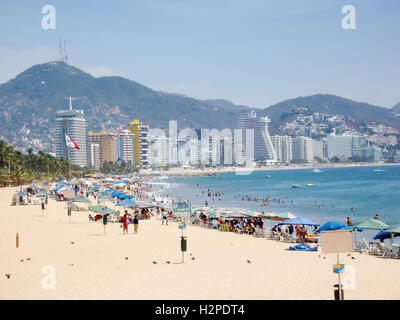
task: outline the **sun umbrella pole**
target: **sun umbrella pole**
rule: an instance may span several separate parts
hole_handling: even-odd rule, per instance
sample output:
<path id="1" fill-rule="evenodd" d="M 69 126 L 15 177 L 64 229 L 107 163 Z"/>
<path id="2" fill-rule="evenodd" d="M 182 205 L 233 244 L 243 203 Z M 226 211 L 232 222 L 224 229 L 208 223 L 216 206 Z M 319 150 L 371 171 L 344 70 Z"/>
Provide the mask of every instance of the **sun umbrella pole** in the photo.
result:
<path id="1" fill-rule="evenodd" d="M 339 290 L 338 293 L 339 300 L 342 300 L 342 295 L 341 284 L 341 280 L 340 273 L 338 273 L 338 287 L 339 285 L 338 290 Z M 337 265 L 339 265 L 339 252 L 337 252 Z"/>

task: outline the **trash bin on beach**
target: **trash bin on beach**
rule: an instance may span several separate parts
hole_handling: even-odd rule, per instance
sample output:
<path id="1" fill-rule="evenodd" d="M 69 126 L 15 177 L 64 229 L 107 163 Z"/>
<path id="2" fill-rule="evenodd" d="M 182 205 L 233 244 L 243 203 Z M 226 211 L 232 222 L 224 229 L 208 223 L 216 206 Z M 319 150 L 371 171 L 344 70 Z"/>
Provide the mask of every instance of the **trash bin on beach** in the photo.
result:
<path id="1" fill-rule="evenodd" d="M 334 300 L 344 300 L 344 296 L 343 285 L 340 285 L 341 287 L 341 299 L 339 299 L 339 285 L 337 284 L 335 284 L 334 287 Z"/>

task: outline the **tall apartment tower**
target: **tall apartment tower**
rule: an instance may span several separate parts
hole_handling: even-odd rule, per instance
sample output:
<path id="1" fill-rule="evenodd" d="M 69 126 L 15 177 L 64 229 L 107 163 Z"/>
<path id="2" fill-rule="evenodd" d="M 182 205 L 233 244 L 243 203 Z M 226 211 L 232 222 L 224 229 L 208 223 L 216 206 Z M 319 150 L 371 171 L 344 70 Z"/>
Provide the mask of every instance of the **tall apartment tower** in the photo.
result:
<path id="1" fill-rule="evenodd" d="M 314 159 L 313 144 L 313 139 L 301 136 L 300 136 L 293 139 L 292 140 L 293 151 L 292 152 L 293 156 L 293 160 L 304 160 L 310 163 L 312 163 Z"/>
<path id="2" fill-rule="evenodd" d="M 256 113 L 253 111 L 248 114 L 247 118 L 237 118 L 237 128 L 242 130 L 242 144 L 245 145 L 247 144 L 246 139 L 246 129 L 254 129 L 254 159 L 264 159 L 276 161 L 277 160 L 277 156 L 270 137 L 268 130 L 268 124 L 270 120 L 267 116 L 261 117 L 257 117 Z"/>
<path id="3" fill-rule="evenodd" d="M 83 110 L 73 110 L 71 100 L 70 98 L 70 106 L 69 110 L 58 111 L 56 114 L 55 125 L 56 155 L 57 158 L 63 158 L 69 161 L 73 165 L 77 165 L 83 167 L 87 166 L 87 156 L 86 133 L 86 122 Z M 79 150 L 66 146 L 66 135 L 74 141 L 79 146 Z"/>
<path id="4" fill-rule="evenodd" d="M 116 134 L 103 131 L 101 132 L 96 132 L 88 131 L 88 138 L 89 154 L 90 164 L 96 168 L 99 166 L 100 168 L 105 161 L 110 162 L 117 162 L 117 153 Z"/>
<path id="5" fill-rule="evenodd" d="M 118 153 L 117 156 L 119 162 L 124 162 L 133 164 L 135 162 L 134 153 L 134 135 L 131 131 L 126 129 L 122 129 L 117 132 L 117 141 L 116 139 Z"/>
<path id="6" fill-rule="evenodd" d="M 284 162 L 289 162 L 293 159 L 292 152 L 292 138 L 289 136 L 280 136 L 276 135 L 271 137 L 272 143 L 274 147 L 277 156 L 277 160 Z"/>
<path id="7" fill-rule="evenodd" d="M 149 139 L 148 135 L 150 129 L 148 125 L 143 125 L 139 120 L 135 120 L 128 124 L 128 128 L 134 135 L 134 159 L 136 164 L 142 167 L 148 167 L 149 165 L 148 157 L 149 147 Z"/>

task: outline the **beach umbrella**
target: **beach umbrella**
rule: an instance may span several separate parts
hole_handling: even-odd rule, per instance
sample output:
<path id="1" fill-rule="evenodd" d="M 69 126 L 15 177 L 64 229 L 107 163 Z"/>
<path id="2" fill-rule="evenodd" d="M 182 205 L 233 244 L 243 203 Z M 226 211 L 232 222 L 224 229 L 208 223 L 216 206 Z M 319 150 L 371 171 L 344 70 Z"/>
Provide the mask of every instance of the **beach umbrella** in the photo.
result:
<path id="1" fill-rule="evenodd" d="M 315 232 L 327 231 L 334 230 L 338 230 L 345 226 L 345 224 L 339 222 L 333 221 L 328 221 L 328 222 L 319 227 L 317 231 Z"/>
<path id="2" fill-rule="evenodd" d="M 373 239 L 376 240 L 382 239 L 380 238 L 382 237 L 384 239 L 388 239 L 392 237 L 392 233 L 384 231 L 381 231 L 379 232 L 375 235 Z M 400 236 L 400 233 L 393 233 L 393 237 L 397 237 Z"/>
<path id="3" fill-rule="evenodd" d="M 275 214 L 271 213 L 264 216 L 268 219 L 278 221 L 284 221 L 290 219 L 296 218 L 297 217 L 293 214 L 289 212 L 284 212 L 286 213 L 281 213 Z"/>
<path id="4" fill-rule="evenodd" d="M 226 213 L 228 214 L 224 215 L 224 218 L 229 218 L 227 219 L 233 218 L 231 219 L 236 218 L 247 218 L 249 217 L 239 212 L 232 212 L 230 213 Z"/>
<path id="5" fill-rule="evenodd" d="M 386 229 L 384 229 L 385 232 L 392 233 L 400 233 L 400 224 L 397 224 L 393 225 Z"/>
<path id="6" fill-rule="evenodd" d="M 315 226 L 319 226 L 320 224 L 313 222 L 305 218 L 301 217 L 297 217 L 295 218 L 289 219 L 285 221 L 279 223 L 278 225 L 290 225 L 288 224 L 295 225 L 302 225 Z"/>
<path id="7" fill-rule="evenodd" d="M 248 212 L 243 212 L 243 214 L 244 214 L 251 217 L 259 217 L 260 215 L 260 213 L 256 211 L 246 211 Z"/>
<path id="8" fill-rule="evenodd" d="M 353 223 L 351 226 L 354 228 L 359 228 L 377 230 L 384 230 L 390 227 L 385 223 L 377 219 L 365 219 L 358 222 Z"/>
<path id="9" fill-rule="evenodd" d="M 27 196 L 27 194 L 22 191 L 20 191 L 16 194 L 19 196 Z"/>

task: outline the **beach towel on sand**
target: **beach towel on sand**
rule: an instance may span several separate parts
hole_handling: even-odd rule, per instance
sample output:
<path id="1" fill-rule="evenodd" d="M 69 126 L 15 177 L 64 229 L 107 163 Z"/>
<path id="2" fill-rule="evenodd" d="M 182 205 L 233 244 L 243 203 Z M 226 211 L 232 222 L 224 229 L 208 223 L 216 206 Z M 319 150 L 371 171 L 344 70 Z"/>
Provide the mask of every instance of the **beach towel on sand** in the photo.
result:
<path id="1" fill-rule="evenodd" d="M 289 248 L 288 250 L 293 251 L 317 251 L 318 249 L 318 247 L 316 246 L 312 248 L 307 244 L 298 244 L 298 245 L 290 247 Z"/>

